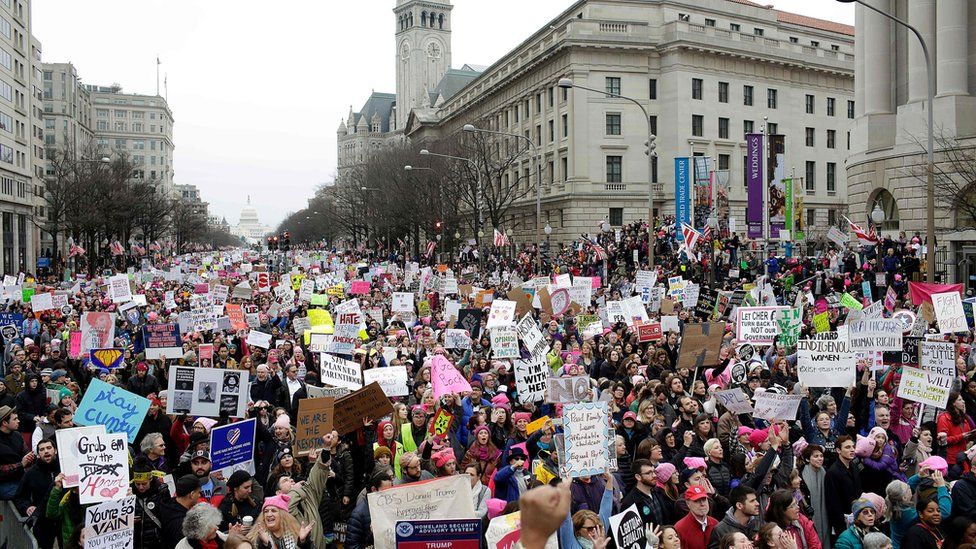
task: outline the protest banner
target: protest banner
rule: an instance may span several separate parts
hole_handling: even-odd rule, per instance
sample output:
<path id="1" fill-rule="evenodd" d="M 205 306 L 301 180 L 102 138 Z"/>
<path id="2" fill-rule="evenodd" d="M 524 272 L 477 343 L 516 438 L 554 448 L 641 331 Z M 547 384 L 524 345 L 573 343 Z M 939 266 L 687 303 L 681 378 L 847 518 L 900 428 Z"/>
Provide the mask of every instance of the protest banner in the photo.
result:
<path id="1" fill-rule="evenodd" d="M 84 549 L 132 549 L 134 542 L 136 496 L 129 496 L 118 499 L 113 499 L 85 508 L 84 531 Z"/>
<path id="2" fill-rule="evenodd" d="M 332 432 L 335 414 L 334 409 L 335 401 L 333 397 L 326 397 L 300 399 L 295 428 L 294 452 L 296 456 L 307 456 L 312 450 L 323 447 L 323 437 Z"/>
<path id="3" fill-rule="evenodd" d="M 143 326 L 143 339 L 145 346 L 146 359 L 159 359 L 164 356 L 172 358 L 177 358 L 183 355 L 182 343 L 178 323 L 169 323 L 167 324 L 147 324 Z"/>
<path id="4" fill-rule="evenodd" d="M 370 288 L 370 283 L 366 281 L 360 280 L 354 280 L 350 282 L 350 288 L 349 293 L 352 295 L 365 295 L 369 294 Z"/>
<path id="5" fill-rule="evenodd" d="M 59 449 L 58 455 L 61 472 L 65 474 L 64 485 L 67 488 L 78 486 L 78 482 L 81 475 L 79 451 L 79 442 L 89 440 L 94 436 L 100 434 L 106 434 L 105 425 L 98 424 L 90 426 L 59 429 L 55 431 L 56 442 Z"/>
<path id="6" fill-rule="evenodd" d="M 384 393 L 388 397 L 409 396 L 408 374 L 405 366 L 388 366 L 381 368 L 373 368 L 367 369 L 362 372 L 364 385 L 368 385 L 375 382 L 379 384 Z"/>
<path id="7" fill-rule="evenodd" d="M 547 403 L 573 403 L 582 402 L 589 399 L 590 384 L 588 376 L 574 376 L 572 377 L 563 377 L 555 378 L 551 377 L 546 379 L 546 395 L 545 399 Z"/>
<path id="8" fill-rule="evenodd" d="M 237 331 L 242 330 L 246 330 L 248 327 L 242 307 L 238 304 L 227 304 L 225 307 L 225 311 L 230 321 L 231 329 Z"/>
<path id="9" fill-rule="evenodd" d="M 83 312 L 80 320 L 81 344 L 79 351 L 79 356 L 88 356 L 90 350 L 94 348 L 108 348 L 112 347 L 115 336 L 115 330 L 116 314 L 100 311 L 96 312 Z"/>
<path id="10" fill-rule="evenodd" d="M 449 431 L 454 419 L 454 415 L 444 408 L 439 408 L 428 428 L 428 433 L 432 436 L 436 437 L 445 435 Z"/>
<path id="11" fill-rule="evenodd" d="M 516 359 L 513 364 L 518 401 L 522 403 L 537 402 L 543 400 L 546 395 L 547 380 L 550 373 L 548 369 L 548 362 L 544 356 L 537 359 L 524 360 Z"/>
<path id="12" fill-rule="evenodd" d="M 486 327 L 489 330 L 495 327 L 502 326 L 508 326 L 514 324 L 516 308 L 516 302 L 505 300 L 494 300 L 491 304 Z"/>
<path id="13" fill-rule="evenodd" d="M 563 407 L 563 422 L 566 458 L 565 463 L 568 473 L 572 478 L 603 474 L 608 466 L 609 456 L 609 429 L 607 421 L 608 406 L 605 401 L 583 402 L 567 404 Z"/>
<path id="14" fill-rule="evenodd" d="M 246 344 L 262 348 L 266 350 L 270 348 L 271 342 L 272 334 L 252 329 L 248 333 L 246 340 Z"/>
<path id="15" fill-rule="evenodd" d="M 425 520 L 470 519 L 476 518 L 472 501 L 470 481 L 460 474 L 454 476 L 396 486 L 385 490 L 369 493 L 367 497 L 373 532 L 375 549 L 395 549 L 395 525 L 402 520 Z"/>
<path id="16" fill-rule="evenodd" d="M 69 456 L 78 460 L 78 486 L 79 499 L 82 505 L 101 502 L 126 497 L 129 481 L 129 460 L 128 447 L 125 434 L 103 434 L 83 435 L 78 438 L 75 446 L 67 450 Z"/>
<path id="17" fill-rule="evenodd" d="M 754 410 L 748 396 L 739 388 L 717 391 L 714 394 L 718 403 L 722 405 L 728 410 L 736 414 L 751 414 Z"/>
<path id="18" fill-rule="evenodd" d="M 883 352 L 883 363 L 899 367 L 907 366 L 916 368 L 920 367 L 920 344 L 922 339 L 918 337 L 905 336 L 903 339 L 903 346 L 901 352 Z"/>
<path id="19" fill-rule="evenodd" d="M 643 518 L 640 516 L 636 503 L 617 514 L 609 517 L 610 528 L 613 539 L 618 549 L 644 549 L 647 539 Z"/>
<path id="20" fill-rule="evenodd" d="M 663 331 L 660 323 L 655 323 L 651 322 L 647 323 L 642 322 L 642 323 L 637 324 L 638 336 L 638 341 L 642 343 L 659 340 L 663 338 Z"/>
<path id="21" fill-rule="evenodd" d="M 968 330 L 968 326 L 962 304 L 961 298 L 958 292 L 932 293 L 932 303 L 938 323 L 940 333 L 946 334 L 951 333 L 963 332 Z"/>
<path id="22" fill-rule="evenodd" d="M 460 370 L 459 370 L 449 361 L 443 355 L 435 355 L 431 360 L 431 377 L 433 388 L 433 395 L 436 400 L 446 394 L 459 394 L 471 391 L 471 386 Z"/>
<path id="23" fill-rule="evenodd" d="M 880 318 L 863 318 L 858 321 L 847 323 L 848 331 L 849 347 L 851 351 L 898 351 L 902 349 L 902 333 L 900 323 L 896 320 Z"/>
<path id="24" fill-rule="evenodd" d="M 725 332 L 725 322 L 711 322 L 698 324 L 685 324 L 682 333 L 682 338 L 677 368 L 684 368 L 695 369 L 717 365 L 719 358 L 719 352 Z M 662 329 L 664 326 L 664 316 L 662 322 Z"/>
<path id="25" fill-rule="evenodd" d="M 802 308 L 790 308 L 777 315 L 777 327 L 779 332 L 777 339 L 780 344 L 788 348 L 795 347 L 802 325 Z"/>
<path id="26" fill-rule="evenodd" d="M 456 519 L 454 520 L 409 520 L 397 522 L 395 526 L 397 549 L 430 549 L 439 548 L 464 549 L 481 549 L 481 519 Z"/>
<path id="27" fill-rule="evenodd" d="M 771 345 L 779 331 L 777 319 L 781 311 L 787 311 L 788 307 L 738 307 L 736 311 L 736 319 L 737 341 L 765 345 Z"/>
<path id="28" fill-rule="evenodd" d="M 335 325 L 332 342 L 328 352 L 333 354 L 342 355 L 348 355 L 352 353 L 361 341 L 359 336 L 361 317 L 359 312 L 338 313 L 338 321 Z"/>
<path id="29" fill-rule="evenodd" d="M 309 351 L 322 353 L 326 351 L 332 339 L 332 335 L 330 334 L 309 332 Z"/>
<path id="30" fill-rule="evenodd" d="M 107 433 L 120 433 L 126 435 L 128 443 L 134 443 L 136 437 L 151 403 L 149 399 L 104 382 L 97 378 L 93 378 L 74 416 L 75 423 L 84 426 L 103 425 Z"/>
<path id="31" fill-rule="evenodd" d="M 470 335 L 471 339 L 478 339 L 480 336 L 482 311 L 479 309 L 461 309 L 458 313 L 458 317 L 454 328 L 466 330 Z"/>
<path id="32" fill-rule="evenodd" d="M 492 355 L 494 359 L 510 359 L 519 357 L 519 350 L 516 330 L 514 326 L 500 326 L 490 329 L 490 334 Z"/>
<path id="33" fill-rule="evenodd" d="M 924 340 L 920 342 L 919 355 L 919 368 L 927 372 L 950 377 L 957 376 L 955 344 L 953 342 L 931 341 Z"/>
<path id="34" fill-rule="evenodd" d="M 755 397 L 753 417 L 772 421 L 778 419 L 793 421 L 796 419 L 797 411 L 800 403 L 804 397 L 800 395 L 779 394 L 768 391 L 764 391 Z"/>
<path id="35" fill-rule="evenodd" d="M 837 339 L 833 340 L 823 339 L 799 339 L 797 343 L 797 370 L 799 381 L 809 387 L 848 387 L 854 384 L 856 373 L 856 358 L 854 353 L 850 351 L 847 342 Z"/>
<path id="36" fill-rule="evenodd" d="M 185 414 L 218 418 L 222 412 L 228 414 L 232 418 L 245 418 L 249 396 L 249 373 L 241 370 L 227 370 L 211 368 L 199 368 L 175 365 L 171 365 L 169 370 L 167 414 Z"/>
<path id="37" fill-rule="evenodd" d="M 323 384 L 338 387 L 345 387 L 355 391 L 363 387 L 362 381 L 361 366 L 358 362 L 346 360 L 330 354 L 324 353 L 320 353 L 320 379 Z"/>
<path id="38" fill-rule="evenodd" d="M 846 292 L 841 296 L 840 304 L 847 308 L 851 310 L 858 311 L 863 310 L 863 304 L 850 294 Z"/>
<path id="39" fill-rule="evenodd" d="M 531 312 L 525 314 L 515 326 L 519 336 L 532 356 L 537 356 L 542 350 L 546 348 L 545 340 Z"/>
<path id="40" fill-rule="evenodd" d="M 466 350 L 471 348 L 471 341 L 466 330 L 460 329 L 445 329 L 444 345 L 445 349 L 459 349 Z"/>
<path id="41" fill-rule="evenodd" d="M 375 420 L 393 414 L 393 408 L 389 399 L 384 393 L 379 384 L 374 382 L 335 401 L 334 428 L 340 436 L 362 427 L 362 418 L 369 418 Z"/>
<path id="42" fill-rule="evenodd" d="M 904 399 L 923 404 L 933 406 L 939 409 L 944 409 L 947 405 L 953 382 L 953 377 L 930 373 L 920 369 L 908 367 L 903 367 L 897 395 Z"/>
<path id="43" fill-rule="evenodd" d="M 210 455 L 213 471 L 245 463 L 254 459 L 256 428 L 256 419 L 252 419 L 231 423 L 226 425 L 213 427 L 210 434 Z M 299 402 L 305 402 L 306 398 Z"/>
<path id="44" fill-rule="evenodd" d="M 122 365 L 124 354 L 124 349 L 118 348 L 106 348 L 104 349 L 91 349 L 89 352 L 89 362 L 93 367 L 105 370 L 115 369 Z"/>

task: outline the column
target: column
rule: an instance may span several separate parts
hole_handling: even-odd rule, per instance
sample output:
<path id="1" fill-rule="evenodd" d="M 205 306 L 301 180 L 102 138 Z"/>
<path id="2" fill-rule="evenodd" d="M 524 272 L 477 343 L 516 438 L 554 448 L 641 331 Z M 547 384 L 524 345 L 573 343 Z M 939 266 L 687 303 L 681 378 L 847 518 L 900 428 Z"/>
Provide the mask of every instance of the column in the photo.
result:
<path id="1" fill-rule="evenodd" d="M 907 35 L 908 45 L 908 102 L 914 102 L 926 100 L 927 96 L 927 73 L 925 60 L 922 49 L 916 37 L 910 31 Z M 935 70 L 936 38 L 935 32 L 936 0 L 912 0 L 908 5 L 908 22 L 920 32 L 929 48 L 933 70 Z"/>
<path id="2" fill-rule="evenodd" d="M 855 4 L 855 30 L 855 71 L 854 96 L 856 112 L 862 112 L 864 108 L 864 85 L 865 75 L 864 36 L 865 24 L 864 17 L 867 9 L 859 4 Z"/>
<path id="3" fill-rule="evenodd" d="M 939 0 L 936 20 L 937 26 L 937 92 L 939 96 L 950 95 L 968 95 L 967 44 L 968 35 L 967 26 L 967 0 Z"/>
<path id="4" fill-rule="evenodd" d="M 864 76 L 865 102 L 865 115 L 892 113 L 891 98 L 891 22 L 886 17 L 869 9 L 863 9 L 864 14 L 865 66 Z M 890 2 L 886 0 L 864 0 L 873 6 L 885 12 L 890 12 Z"/>

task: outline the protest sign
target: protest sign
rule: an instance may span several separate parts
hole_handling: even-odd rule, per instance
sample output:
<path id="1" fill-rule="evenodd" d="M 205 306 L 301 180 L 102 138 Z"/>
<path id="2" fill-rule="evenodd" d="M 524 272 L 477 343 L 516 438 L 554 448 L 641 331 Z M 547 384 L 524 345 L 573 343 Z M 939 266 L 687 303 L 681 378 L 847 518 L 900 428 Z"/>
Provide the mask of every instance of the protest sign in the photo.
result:
<path id="1" fill-rule="evenodd" d="M 251 419 L 212 428 L 210 435 L 210 455 L 213 471 L 245 463 L 254 459 L 256 428 L 256 419 Z M 306 398 L 299 402 L 305 402 Z"/>
<path id="2" fill-rule="evenodd" d="M 79 446 L 80 442 L 89 440 L 94 436 L 100 434 L 106 434 L 105 425 L 98 424 L 93 426 L 58 429 L 55 433 L 57 446 L 59 450 L 58 455 L 61 472 L 65 474 L 64 485 L 67 488 L 78 486 L 78 482 L 81 475 Z"/>
<path id="3" fill-rule="evenodd" d="M 543 336 L 534 318 L 531 313 L 526 313 L 515 326 L 519 336 L 532 356 L 543 354 L 546 347 Z"/>
<path id="4" fill-rule="evenodd" d="M 129 443 L 133 443 L 151 404 L 148 399 L 136 394 L 104 382 L 97 378 L 93 378 L 75 414 L 74 422 L 82 426 L 103 425 L 107 433 L 120 433 L 125 435 Z"/>
<path id="5" fill-rule="evenodd" d="M 433 388 L 433 395 L 436 400 L 446 394 L 459 394 L 470 391 L 471 387 L 469 383 L 465 378 L 462 372 L 458 369 L 442 355 L 435 355 L 431 360 L 431 377 Z"/>
<path id="6" fill-rule="evenodd" d="M 482 311 L 479 309 L 462 309 L 458 312 L 458 316 L 455 328 L 466 330 L 472 339 L 478 339 L 480 336 Z"/>
<path id="7" fill-rule="evenodd" d="M 685 324 L 682 334 L 682 338 L 677 368 L 698 368 L 714 366 L 718 363 L 719 353 L 725 331 L 725 322 L 711 322 L 698 324 Z"/>
<path id="8" fill-rule="evenodd" d="M 772 344 L 779 331 L 777 320 L 780 312 L 789 309 L 785 307 L 738 307 L 736 313 L 736 324 L 737 334 L 736 339 L 741 342 L 766 345 Z"/>
<path id="9" fill-rule="evenodd" d="M 449 431 L 454 418 L 454 415 L 444 408 L 440 408 L 428 428 L 428 433 L 432 436 L 436 437 L 445 435 Z"/>
<path id="10" fill-rule="evenodd" d="M 795 347 L 800 331 L 802 323 L 802 308 L 791 308 L 783 311 L 777 316 L 777 325 L 779 333 L 777 337 L 779 343 L 788 348 Z"/>
<path id="11" fill-rule="evenodd" d="M 563 408 L 563 422 L 566 458 L 564 463 L 570 476 L 576 478 L 602 474 L 608 466 L 609 454 L 609 429 L 607 421 L 608 409 L 606 402 L 585 402 L 566 404 Z"/>
<path id="12" fill-rule="evenodd" d="M 85 508 L 84 537 L 85 541 L 84 549 L 132 549 L 134 542 L 136 496 L 128 496 L 118 499 L 114 499 Z"/>
<path id="13" fill-rule="evenodd" d="M 475 512 L 473 507 L 470 482 L 462 474 L 448 477 L 396 486 L 388 489 L 368 494 L 367 499 L 371 518 L 375 549 L 395 549 L 395 526 L 400 520 L 465 519 L 475 519 Z"/>
<path id="14" fill-rule="evenodd" d="M 842 296 L 840 300 L 840 304 L 849 309 L 855 311 L 859 311 L 863 308 L 863 304 L 850 294 L 846 292 Z"/>
<path id="15" fill-rule="evenodd" d="M 467 331 L 462 329 L 445 329 L 444 345 L 445 349 L 459 349 L 466 350 L 471 348 L 471 340 L 468 336 Z"/>
<path id="16" fill-rule="evenodd" d="M 547 381 L 549 374 L 547 361 L 544 356 L 537 359 L 523 360 L 515 359 L 513 364 L 518 400 L 523 403 L 536 402 L 543 400 L 546 394 Z"/>
<path id="17" fill-rule="evenodd" d="M 488 317 L 486 328 L 490 330 L 495 327 L 512 325 L 514 322 L 516 307 L 516 302 L 505 300 L 496 300 L 492 302 Z"/>
<path id="18" fill-rule="evenodd" d="M 326 397 L 300 399 L 295 427 L 296 431 L 294 446 L 295 455 L 300 456 L 308 455 L 312 450 L 323 446 L 323 437 L 332 432 L 335 414 L 334 409 L 335 401 L 333 397 Z"/>
<path id="19" fill-rule="evenodd" d="M 638 341 L 642 343 L 659 340 L 663 338 L 663 331 L 660 323 L 642 323 L 637 324 L 638 336 Z"/>
<path id="20" fill-rule="evenodd" d="M 310 352 L 326 352 L 332 339 L 332 335 L 330 334 L 311 332 L 313 333 L 309 333 L 309 343 L 308 347 Z"/>
<path id="21" fill-rule="evenodd" d="M 574 376 L 572 377 L 546 378 L 546 402 L 551 403 L 571 403 L 582 402 L 589 399 L 589 394 L 590 388 L 588 376 Z"/>
<path id="22" fill-rule="evenodd" d="M 320 378 L 322 383 L 326 385 L 338 387 L 345 387 L 351 390 L 357 390 L 363 387 L 362 383 L 361 366 L 359 363 L 343 359 L 333 355 L 325 353 L 320 353 Z"/>
<path id="23" fill-rule="evenodd" d="M 132 295 L 131 288 L 129 284 L 129 279 L 127 274 L 119 274 L 109 278 L 109 294 L 112 298 L 112 302 L 117 304 L 127 302 L 132 300 Z"/>
<path id="24" fill-rule="evenodd" d="M 813 316 L 814 328 L 817 333 L 825 333 L 830 331 L 831 327 L 829 319 L 829 316 L 827 312 L 819 313 Z"/>
<path id="25" fill-rule="evenodd" d="M 357 312 L 338 313 L 338 321 L 335 325 L 332 342 L 328 353 L 347 355 L 352 354 L 360 341 L 359 333 L 360 329 L 361 313 Z"/>
<path id="26" fill-rule="evenodd" d="M 856 359 L 854 353 L 850 351 L 847 342 L 837 339 L 833 340 L 821 339 L 802 339 L 797 341 L 797 370 L 799 381 L 809 387 L 848 387 L 854 384 L 856 373 Z"/>
<path id="27" fill-rule="evenodd" d="M 755 399 L 753 416 L 758 418 L 770 421 L 781 419 L 789 421 L 795 421 L 798 408 L 801 401 L 804 397 L 801 395 L 793 395 L 772 393 L 769 391 L 763 391 Z"/>
<path id="28" fill-rule="evenodd" d="M 49 310 L 55 308 L 53 301 L 52 295 L 48 293 L 41 293 L 39 294 L 34 294 L 31 298 L 31 308 L 33 312 L 37 313 Z"/>
<path id="29" fill-rule="evenodd" d="M 222 412 L 227 413 L 232 418 L 241 418 L 245 417 L 249 395 L 249 373 L 241 370 L 227 370 L 211 368 L 198 368 L 175 365 L 171 365 L 169 371 L 167 414 L 188 414 L 196 416 L 219 417 Z"/>
<path id="30" fill-rule="evenodd" d="M 880 318 L 863 318 L 858 321 L 847 323 L 848 331 L 849 347 L 851 351 L 899 351 L 902 347 L 902 333 L 900 323 L 896 320 Z"/>
<path id="31" fill-rule="evenodd" d="M 178 323 L 170 323 L 168 324 L 147 324 L 143 326 L 143 339 L 145 346 L 146 359 L 159 359 L 164 356 L 172 358 L 177 358 L 183 355 L 182 343 Z"/>
<path id="32" fill-rule="evenodd" d="M 512 549 L 516 547 L 520 547 L 521 524 L 520 511 L 496 517 L 490 521 L 485 533 L 488 549 Z M 553 533 L 546 542 L 544 549 L 558 549 L 559 545 L 556 533 Z M 599 280 L 599 277 L 594 277 L 594 280 Z"/>
<path id="33" fill-rule="evenodd" d="M 115 327 L 116 315 L 112 313 L 97 311 L 99 312 L 83 312 L 80 320 L 81 344 L 79 351 L 79 356 L 88 356 L 90 350 L 94 348 L 109 348 L 113 345 L 115 334 Z"/>
<path id="34" fill-rule="evenodd" d="M 370 288 L 370 283 L 366 281 L 360 280 L 354 280 L 350 282 L 350 289 L 349 293 L 352 295 L 365 295 L 369 294 Z"/>
<path id="35" fill-rule="evenodd" d="M 923 341 L 920 342 L 919 355 L 919 366 L 921 370 L 931 373 L 952 377 L 956 377 L 956 357 L 955 344 L 951 342 L 933 341 Z"/>
<path id="36" fill-rule="evenodd" d="M 379 384 L 374 382 L 354 392 L 335 401 L 334 425 L 333 429 L 341 435 L 354 431 L 362 426 L 363 418 L 377 419 L 393 414 L 393 408 L 389 399 L 384 393 Z"/>
<path id="37" fill-rule="evenodd" d="M 464 549 L 481 549 L 481 519 L 456 519 L 454 520 L 407 520 L 397 522 L 395 526 L 397 549 L 428 549 L 439 548 Z"/>
<path id="38" fill-rule="evenodd" d="M 489 333 L 491 337 L 491 347 L 493 358 L 498 359 L 510 359 L 519 357 L 519 350 L 516 330 L 514 326 L 500 326 L 491 329 Z"/>
<path id="39" fill-rule="evenodd" d="M 129 458 L 127 441 L 124 434 L 110 434 L 106 433 L 78 437 L 76 446 L 69 449 L 69 456 L 78 458 L 78 487 L 79 499 L 82 505 L 101 502 L 125 497 L 129 483 Z"/>
<path id="40" fill-rule="evenodd" d="M 372 368 L 363 370 L 363 384 L 368 385 L 375 382 L 379 384 L 386 396 L 390 397 L 405 396 L 409 395 L 408 378 L 408 374 L 405 366 L 389 366 L 381 368 Z"/>
<path id="41" fill-rule="evenodd" d="M 272 334 L 252 329 L 248 333 L 246 340 L 246 344 L 262 348 L 266 350 L 270 348 L 271 342 Z"/>
<path id="42" fill-rule="evenodd" d="M 717 391 L 714 393 L 719 404 L 723 405 L 726 409 L 736 414 L 751 414 L 753 411 L 753 407 L 747 395 L 739 388 Z"/>
<path id="43" fill-rule="evenodd" d="M 927 372 L 918 368 L 903 367 L 897 395 L 904 399 L 944 409 L 948 403 L 949 394 L 952 388 L 953 377 L 945 376 Z"/>
<path id="44" fill-rule="evenodd" d="M 635 503 L 620 513 L 609 517 L 610 528 L 612 533 L 612 536 L 618 549 L 644 549 L 647 539 L 643 518 L 641 516 Z"/>
<path id="45" fill-rule="evenodd" d="M 93 367 L 105 370 L 118 368 L 122 363 L 124 356 L 124 350 L 120 348 L 107 348 L 105 349 L 91 349 L 89 352 L 89 362 Z"/>
<path id="46" fill-rule="evenodd" d="M 942 293 L 932 294 L 932 301 L 940 332 L 944 334 L 962 332 L 969 330 L 962 304 L 961 298 L 958 292 L 948 292 Z"/>

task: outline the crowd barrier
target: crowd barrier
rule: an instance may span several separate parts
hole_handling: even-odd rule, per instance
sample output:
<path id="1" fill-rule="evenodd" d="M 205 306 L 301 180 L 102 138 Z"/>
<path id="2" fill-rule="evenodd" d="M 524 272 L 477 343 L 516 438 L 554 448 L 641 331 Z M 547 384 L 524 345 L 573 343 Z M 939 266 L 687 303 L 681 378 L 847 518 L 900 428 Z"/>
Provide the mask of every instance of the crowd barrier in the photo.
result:
<path id="1" fill-rule="evenodd" d="M 21 522 L 22 518 L 14 506 L 10 501 L 0 501 L 0 548 L 33 549 L 37 549 L 38 545 L 36 540 L 30 531 Z"/>

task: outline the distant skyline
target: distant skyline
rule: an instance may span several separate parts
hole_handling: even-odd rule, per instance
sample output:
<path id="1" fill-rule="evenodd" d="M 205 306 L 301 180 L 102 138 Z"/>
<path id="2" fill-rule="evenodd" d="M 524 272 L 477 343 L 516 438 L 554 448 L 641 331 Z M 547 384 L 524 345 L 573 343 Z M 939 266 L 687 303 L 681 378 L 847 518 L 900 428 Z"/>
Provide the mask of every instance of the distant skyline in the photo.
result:
<path id="1" fill-rule="evenodd" d="M 275 226 L 290 212 L 302 209 L 318 185 L 333 180 L 336 168 L 336 130 L 351 108 L 358 111 L 372 91 L 395 92 L 394 0 L 367 0 L 356 3 L 283 1 L 271 4 L 247 0 L 98 0 L 36 0 L 32 4 L 33 32 L 41 43 L 43 62 L 73 62 L 85 84 L 120 84 L 127 93 L 156 93 L 156 57 L 160 57 L 160 95 L 166 95 L 174 115 L 174 183 L 196 185 L 212 213 L 235 225 L 249 195 L 262 223 Z M 494 63 L 575 2 L 571 0 L 453 0 L 452 65 Z M 776 8 L 854 25 L 854 7 L 831 0 L 779 0 L 772 3 Z M 167 76 L 168 90 L 163 89 L 163 75 Z"/>

